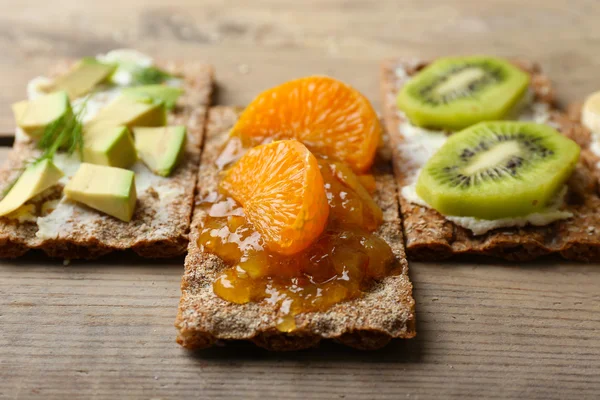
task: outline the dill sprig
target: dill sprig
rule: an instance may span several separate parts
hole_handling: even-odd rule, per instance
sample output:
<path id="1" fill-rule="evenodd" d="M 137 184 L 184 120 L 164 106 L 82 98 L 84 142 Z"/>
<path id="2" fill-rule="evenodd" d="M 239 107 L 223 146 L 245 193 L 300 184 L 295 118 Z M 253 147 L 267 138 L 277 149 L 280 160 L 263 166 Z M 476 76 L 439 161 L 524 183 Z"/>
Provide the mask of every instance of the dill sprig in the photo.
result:
<path id="1" fill-rule="evenodd" d="M 174 76 L 154 66 L 149 67 L 137 68 L 132 72 L 132 81 L 134 85 L 140 85 L 157 84 L 162 83 L 167 80 Z"/>
<path id="2" fill-rule="evenodd" d="M 83 131 L 81 118 L 85 109 L 85 102 L 82 107 L 77 113 L 73 113 L 67 117 L 60 118 L 46 127 L 38 143 L 38 148 L 45 150 L 35 162 L 44 159 L 52 159 L 58 150 L 62 148 L 70 155 L 77 151 L 82 159 L 83 143 Z"/>

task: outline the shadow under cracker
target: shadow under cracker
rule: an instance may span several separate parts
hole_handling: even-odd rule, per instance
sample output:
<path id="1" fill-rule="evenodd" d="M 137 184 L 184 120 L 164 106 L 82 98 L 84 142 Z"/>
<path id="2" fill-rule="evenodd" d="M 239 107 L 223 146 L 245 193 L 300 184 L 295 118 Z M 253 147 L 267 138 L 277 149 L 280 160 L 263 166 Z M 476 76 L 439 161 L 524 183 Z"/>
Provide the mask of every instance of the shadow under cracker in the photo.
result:
<path id="1" fill-rule="evenodd" d="M 218 342 L 216 346 L 207 349 L 197 350 L 181 350 L 187 353 L 188 357 L 198 363 L 204 364 L 208 362 L 217 363 L 229 363 L 233 361 L 273 361 L 306 362 L 353 362 L 376 363 L 394 363 L 403 364 L 418 363 L 422 360 L 424 339 L 418 336 L 413 339 L 395 339 L 381 349 L 368 351 L 355 349 L 324 339 L 317 347 L 303 350 L 282 352 L 270 351 L 257 346 L 248 341 L 234 341 L 230 342 L 222 341 Z"/>
<path id="2" fill-rule="evenodd" d="M 139 256 L 132 250 L 115 251 L 92 260 L 82 259 L 69 260 L 65 265 L 64 259 L 48 257 L 42 250 L 34 249 L 19 257 L 14 259 L 0 259 L 0 263 L 18 262 L 19 266 L 23 268 L 38 266 L 42 265 L 46 266 L 85 267 L 93 266 L 99 264 L 104 269 L 122 268 L 123 264 L 129 267 L 135 267 L 139 266 L 140 268 L 157 267 L 163 268 L 176 266 L 183 269 L 185 254 L 180 256 L 168 258 L 158 258 L 152 259 Z"/>

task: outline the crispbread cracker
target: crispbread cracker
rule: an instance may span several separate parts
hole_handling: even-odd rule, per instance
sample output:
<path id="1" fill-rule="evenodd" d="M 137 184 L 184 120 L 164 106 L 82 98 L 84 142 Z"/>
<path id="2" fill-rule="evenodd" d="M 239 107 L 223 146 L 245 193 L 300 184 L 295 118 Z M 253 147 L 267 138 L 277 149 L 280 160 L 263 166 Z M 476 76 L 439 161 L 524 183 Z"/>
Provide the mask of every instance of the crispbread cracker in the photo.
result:
<path id="1" fill-rule="evenodd" d="M 0 218 L 0 257 L 17 257 L 32 249 L 41 249 L 50 256 L 69 259 L 82 258 L 94 258 L 112 251 L 130 249 L 142 256 L 152 258 L 177 256 L 183 254 L 187 248 L 189 227 L 193 205 L 194 193 L 207 110 L 209 106 L 213 83 L 212 67 L 203 63 L 178 63 L 171 62 L 158 64 L 169 72 L 184 76 L 184 93 L 178 101 L 175 111 L 169 114 L 169 124 L 179 124 L 187 126 L 187 141 L 184 159 L 169 178 L 145 174 L 150 179 L 145 182 L 135 181 L 138 188 L 138 201 L 133 219 L 127 223 L 76 203 L 63 199 L 56 210 L 45 219 L 45 230 L 40 231 L 37 221 L 21 222 L 6 218 Z M 23 163 L 39 154 L 33 143 L 16 142 L 7 162 L 0 171 L 0 191 L 16 177 Z M 45 199 L 36 198 L 32 201 L 39 209 L 42 203 L 49 198 L 61 199 L 61 185 L 45 194 Z M 61 73 L 69 67 L 68 61 L 56 67 Z M 139 162 L 136 168 L 144 168 Z"/>
<path id="2" fill-rule="evenodd" d="M 575 215 L 571 219 L 558 221 L 543 227 L 527 226 L 520 228 L 504 228 L 491 231 L 483 235 L 474 235 L 468 230 L 450 222 L 434 210 L 410 203 L 401 197 L 400 202 L 408 257 L 417 260 L 436 260 L 445 259 L 458 255 L 487 255 L 515 261 L 529 260 L 548 254 L 558 254 L 567 259 L 581 261 L 600 261 L 600 215 L 597 211 L 600 207 L 597 189 L 597 180 L 589 167 L 591 154 L 588 149 L 583 147 L 580 162 L 568 183 L 569 189 L 566 209 Z M 400 149 L 404 138 L 400 131 L 401 115 L 397 110 L 395 99 L 402 82 L 396 75 L 396 70 L 400 65 L 410 76 L 428 64 L 418 61 L 406 62 L 391 60 L 384 63 L 382 69 L 382 91 L 384 106 L 384 117 L 391 140 L 394 156 L 394 168 L 399 190 L 405 183 L 408 175 L 413 171 L 408 160 L 402 158 Z M 549 79 L 542 74 L 537 64 L 522 62 L 515 63 L 532 75 L 532 89 L 537 100 L 553 106 L 553 91 Z M 581 144 L 585 133 L 581 126 L 553 108 L 550 114 L 550 122 L 564 134 Z"/>
<path id="3" fill-rule="evenodd" d="M 391 246 L 401 267 L 398 275 L 390 276 L 375 284 L 360 298 L 340 303 L 323 312 L 312 312 L 298 315 L 296 319 L 297 329 L 292 333 L 282 333 L 275 328 L 279 310 L 266 302 L 250 303 L 241 305 L 228 302 L 213 294 L 212 282 L 226 266 L 217 256 L 201 251 L 197 244 L 199 229 L 207 213 L 200 208 L 196 208 L 192 223 L 188 253 L 185 262 L 185 272 L 182 282 L 182 293 L 176 325 L 179 331 L 178 342 L 186 348 L 203 348 L 211 346 L 218 340 L 250 340 L 260 346 L 273 350 L 293 350 L 315 346 L 323 339 L 332 339 L 355 348 L 370 349 L 381 347 L 394 338 L 412 338 L 415 334 L 414 301 L 412 297 L 412 286 L 407 275 L 408 267 L 404 251 L 395 184 L 389 165 L 389 158 L 381 158 L 374 168 L 377 184 L 376 200 L 384 211 L 384 222 L 377 233 Z M 198 199 L 217 189 L 219 172 L 214 163 L 231 127 L 238 118 L 238 111 L 232 108 L 219 107 L 210 109 L 206 140 L 199 174 L 198 189 Z"/>

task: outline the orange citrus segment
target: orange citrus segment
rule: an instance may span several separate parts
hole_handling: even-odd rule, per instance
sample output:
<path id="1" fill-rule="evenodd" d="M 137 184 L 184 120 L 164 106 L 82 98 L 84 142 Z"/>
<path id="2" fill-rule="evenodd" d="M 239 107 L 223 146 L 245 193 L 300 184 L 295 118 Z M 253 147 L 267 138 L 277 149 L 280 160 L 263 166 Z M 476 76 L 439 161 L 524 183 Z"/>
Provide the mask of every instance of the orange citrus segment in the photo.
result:
<path id="1" fill-rule="evenodd" d="M 291 81 L 266 91 L 255 98 L 245 110 L 232 130 L 230 134 L 240 136 L 247 146 L 253 146 L 272 139 L 298 139 L 314 152 L 346 162 L 356 171 L 363 172 L 369 169 L 372 164 L 382 131 L 378 118 L 369 101 L 361 94 L 353 88 L 340 81 L 324 76 L 312 76 Z"/>
<path id="2" fill-rule="evenodd" d="M 227 171 L 221 182 L 221 187 L 242 205 L 247 218 L 261 235 L 270 249 L 281 254 L 294 254 L 306 248 L 319 237 L 327 223 L 329 208 L 322 177 L 317 160 L 304 145 L 295 140 L 286 140 L 258 146 L 250 150 Z"/>

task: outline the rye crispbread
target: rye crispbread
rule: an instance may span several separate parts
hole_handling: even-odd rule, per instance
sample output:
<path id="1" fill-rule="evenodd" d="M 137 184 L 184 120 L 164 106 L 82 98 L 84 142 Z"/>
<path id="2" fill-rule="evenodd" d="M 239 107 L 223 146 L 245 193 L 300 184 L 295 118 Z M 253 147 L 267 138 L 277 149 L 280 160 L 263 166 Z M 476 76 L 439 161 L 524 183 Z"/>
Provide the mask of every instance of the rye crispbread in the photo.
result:
<path id="1" fill-rule="evenodd" d="M 401 197 L 400 199 L 407 253 L 411 260 L 440 260 L 459 255 L 479 255 L 492 256 L 514 261 L 525 261 L 549 254 L 558 254 L 566 259 L 581 261 L 600 261 L 600 215 L 597 211 L 600 207 L 600 201 L 597 190 L 597 180 L 589 166 L 594 158 L 588 148 L 584 146 L 575 172 L 568 182 L 568 191 L 565 209 L 575 214 L 572 218 L 541 227 L 531 226 L 497 229 L 482 235 L 474 235 L 468 230 L 452 223 L 434 210 L 410 203 Z M 396 74 L 398 66 L 410 76 L 426 66 L 428 62 L 389 60 L 382 65 L 382 90 L 384 109 L 384 117 L 391 140 L 394 156 L 394 168 L 399 190 L 406 182 L 407 177 L 416 170 L 409 160 L 403 158 L 401 152 L 403 138 L 400 126 L 403 117 L 398 111 L 395 100 L 403 79 Z M 554 96 L 551 83 L 536 64 L 527 62 L 514 62 L 533 77 L 531 87 L 536 101 L 548 104 L 551 111 L 549 123 L 581 145 L 586 142 L 586 130 L 554 107 Z"/>
<path id="2" fill-rule="evenodd" d="M 378 233 L 393 249 L 400 267 L 397 275 L 387 277 L 367 290 L 362 297 L 335 305 L 325 312 L 312 312 L 298 315 L 296 319 L 297 329 L 292 333 L 282 333 L 275 328 L 279 309 L 265 301 L 240 305 L 228 302 L 215 295 L 212 288 L 213 281 L 226 266 L 217 256 L 201 251 L 197 244 L 199 228 L 207 214 L 200 208 L 196 208 L 192 223 L 188 253 L 185 262 L 185 273 L 182 280 L 182 292 L 176 324 L 179 333 L 177 341 L 186 348 L 206 348 L 221 340 L 249 340 L 260 346 L 273 350 L 295 350 L 315 346 L 323 339 L 331 339 L 352 347 L 363 349 L 381 348 L 393 338 L 412 338 L 415 334 L 414 301 L 412 297 L 412 286 L 407 275 L 408 267 L 403 247 L 401 224 L 399 217 L 396 188 L 390 167 L 389 156 L 381 155 L 373 171 L 377 181 L 376 200 L 384 212 L 384 221 Z M 214 163 L 226 139 L 229 130 L 238 118 L 239 112 L 232 108 L 218 107 L 210 110 L 205 144 L 199 173 L 198 190 L 198 200 L 217 188 L 219 171 Z"/>
<path id="3" fill-rule="evenodd" d="M 181 124 L 187 126 L 187 141 L 185 155 L 181 163 L 170 177 L 164 178 L 148 174 L 145 182 L 135 181 L 138 188 L 138 201 L 132 222 L 126 223 L 82 205 L 63 199 L 55 210 L 44 219 L 45 234 L 41 234 L 37 220 L 19 222 L 13 219 L 0 218 L 0 257 L 6 258 L 19 256 L 32 249 L 41 249 L 50 256 L 68 259 L 85 258 L 94 258 L 113 251 L 131 249 L 145 258 L 171 257 L 183 254 L 187 248 L 189 228 L 193 206 L 194 192 L 207 111 L 213 86 L 213 71 L 211 66 L 203 63 L 189 62 L 184 63 L 160 62 L 160 67 L 174 74 L 184 76 L 184 94 L 179 98 L 175 110 L 169 113 L 169 124 Z M 33 159 L 39 154 L 34 144 L 26 141 L 16 141 L 8 160 L 0 171 L 0 192 L 16 177 L 24 162 Z M 42 200 L 39 196 L 28 203 L 36 204 L 38 214 L 44 200 L 61 198 L 62 184 L 44 193 Z M 71 63 L 66 61 L 55 67 L 52 76 L 64 72 Z M 145 168 L 139 161 L 134 168 Z"/>

